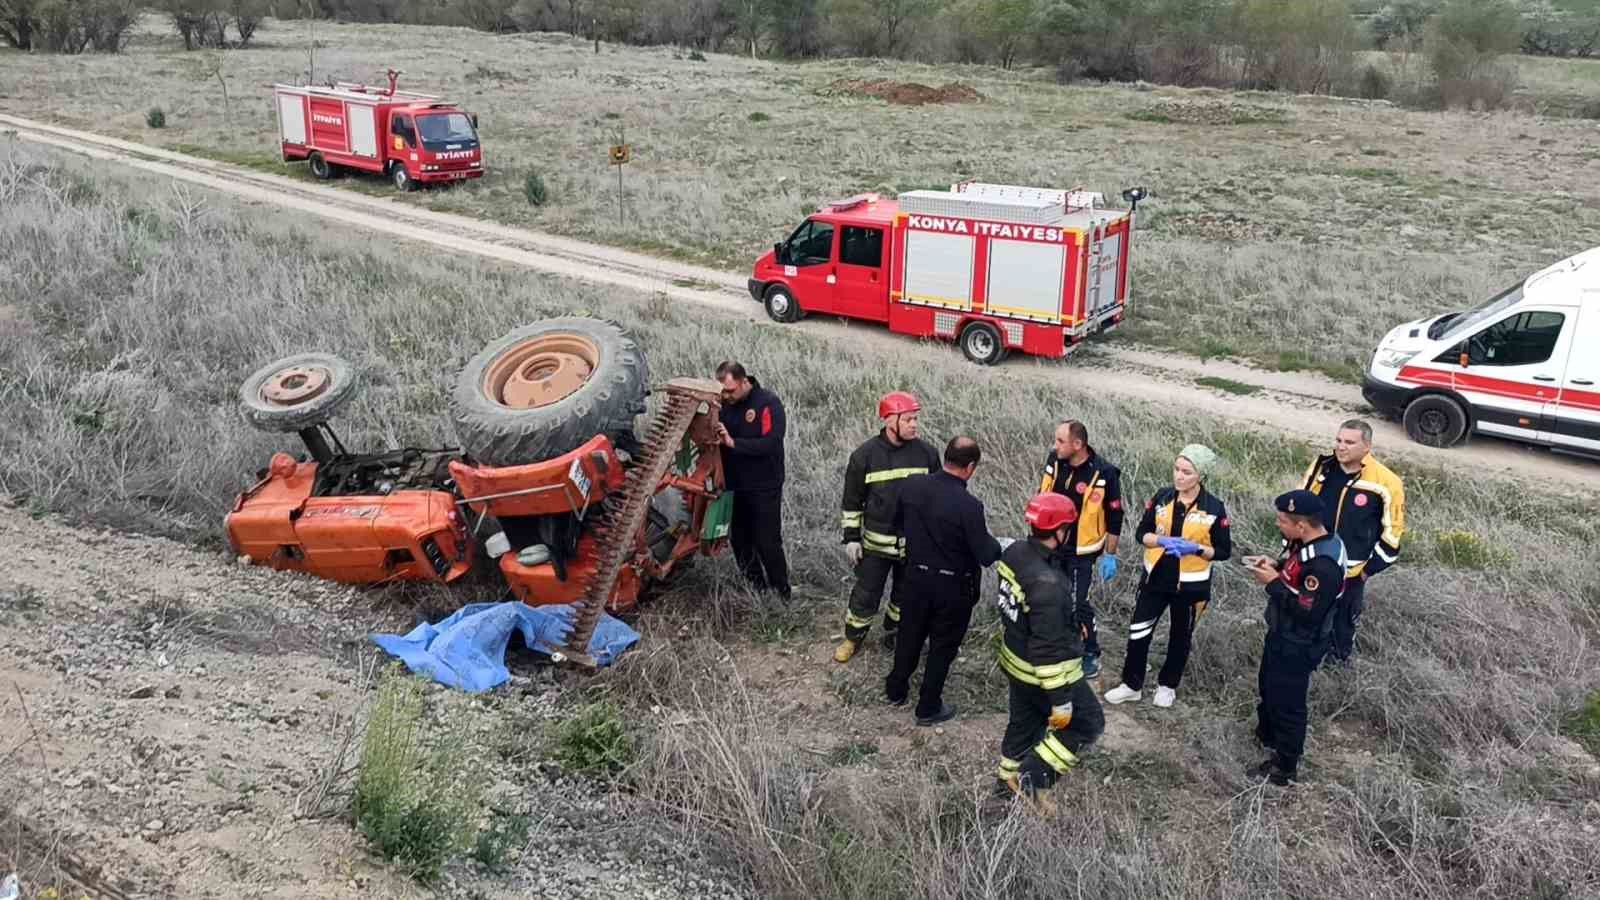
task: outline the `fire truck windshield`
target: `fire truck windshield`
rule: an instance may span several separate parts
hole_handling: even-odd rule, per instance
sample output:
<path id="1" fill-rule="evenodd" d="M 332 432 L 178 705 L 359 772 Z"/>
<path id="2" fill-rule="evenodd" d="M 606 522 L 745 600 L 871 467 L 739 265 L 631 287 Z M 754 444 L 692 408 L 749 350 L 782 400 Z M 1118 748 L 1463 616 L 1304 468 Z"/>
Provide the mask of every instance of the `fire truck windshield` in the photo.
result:
<path id="1" fill-rule="evenodd" d="M 457 112 L 421 115 L 416 118 L 422 144 L 429 150 L 446 149 L 445 145 L 451 144 L 476 145 L 477 137 L 469 119 L 465 114 Z"/>

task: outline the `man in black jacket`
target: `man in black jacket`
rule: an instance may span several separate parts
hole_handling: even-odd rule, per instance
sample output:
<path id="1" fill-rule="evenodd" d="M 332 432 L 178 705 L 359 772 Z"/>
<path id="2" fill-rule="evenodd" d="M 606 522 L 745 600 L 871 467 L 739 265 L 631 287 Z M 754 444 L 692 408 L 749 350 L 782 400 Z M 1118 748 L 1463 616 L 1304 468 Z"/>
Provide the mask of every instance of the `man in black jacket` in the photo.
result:
<path id="1" fill-rule="evenodd" d="M 1052 492 L 1036 495 L 1026 507 L 1025 518 L 1031 528 L 1031 539 L 1008 545 L 998 563 L 999 590 L 996 598 L 1004 632 L 998 660 L 1009 681 L 1009 719 L 1001 747 L 1000 778 L 1014 793 L 1033 799 L 1043 813 L 1055 812 L 1044 793 L 1079 762 L 1079 754 L 1102 734 L 1104 714 L 1082 671 L 1081 627 L 1074 618 L 1074 600 L 1053 557 L 1068 546 L 1077 509 L 1065 496 Z"/>
<path id="2" fill-rule="evenodd" d="M 1243 559 L 1257 581 L 1266 588 L 1267 603 L 1264 615 L 1267 628 L 1259 674 L 1256 737 L 1263 746 L 1274 751 L 1274 755 L 1249 771 L 1254 777 L 1268 776 L 1272 783 L 1284 787 L 1296 781 L 1298 763 L 1303 753 L 1307 721 L 1307 697 L 1311 675 L 1331 646 L 1335 607 L 1343 592 L 1347 559 L 1343 541 L 1322 524 L 1323 504 L 1317 494 L 1301 489 L 1282 494 L 1275 500 L 1278 528 L 1288 544 L 1284 554 L 1277 562 L 1258 556 Z"/>
<path id="3" fill-rule="evenodd" d="M 900 491 L 894 519 L 896 533 L 905 537 L 907 588 L 901 610 L 901 628 L 896 644 L 894 667 L 886 679 L 886 699 L 896 706 L 908 701 L 909 679 L 917 667 L 925 642 L 928 646 L 928 658 L 915 715 L 918 726 L 930 726 L 953 718 L 957 710 L 941 700 L 944 683 L 967 630 L 978 597 L 981 568 L 995 563 L 1002 549 L 986 527 L 983 503 L 966 489 L 982 454 L 974 438 L 958 435 L 946 445 L 941 472 L 909 477 Z"/>
<path id="4" fill-rule="evenodd" d="M 787 601 L 791 592 L 781 530 L 781 504 L 785 475 L 784 438 L 786 426 L 783 404 L 773 392 L 762 387 L 739 362 L 725 361 L 715 371 L 723 390 L 718 435 L 724 449 L 724 471 L 727 488 L 734 494 L 729 537 L 738 567 L 758 590 L 772 589 Z"/>
<path id="5" fill-rule="evenodd" d="M 849 457 L 845 474 L 841 513 L 842 540 L 856 577 L 845 615 L 845 639 L 834 652 L 836 662 L 847 663 L 867 636 L 889 577 L 893 577 L 893 590 L 883 618 L 884 645 L 892 650 L 900 620 L 900 603 L 905 590 L 904 543 L 892 522 L 898 492 L 909 477 L 929 473 L 940 468 L 938 452 L 918 435 L 919 401 L 909 392 L 893 391 L 880 398 L 877 412 L 884 425 L 880 432 L 860 445 Z"/>

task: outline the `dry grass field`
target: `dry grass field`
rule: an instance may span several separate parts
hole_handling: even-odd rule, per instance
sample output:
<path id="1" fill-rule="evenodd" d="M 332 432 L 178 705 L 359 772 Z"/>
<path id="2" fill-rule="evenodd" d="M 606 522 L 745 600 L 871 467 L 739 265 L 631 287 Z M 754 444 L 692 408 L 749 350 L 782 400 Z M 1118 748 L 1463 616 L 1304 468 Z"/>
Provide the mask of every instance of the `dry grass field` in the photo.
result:
<path id="1" fill-rule="evenodd" d="M 390 253 L 367 239 L 287 222 L 203 194 L 5 141 L 0 149 L 0 490 L 26 511 L 82 524 L 166 534 L 203 547 L 223 573 L 217 523 L 232 495 L 281 442 L 248 430 L 234 411 L 236 383 L 261 361 L 303 348 L 338 352 L 370 371 L 371 387 L 339 420 L 351 447 L 450 442 L 445 395 L 457 367 L 494 335 L 537 316 L 580 311 L 615 318 L 636 332 L 658 377 L 699 374 L 734 354 L 786 399 L 791 421 L 785 533 L 800 589 L 794 608 L 778 609 L 745 593 L 725 559 L 700 566 L 642 617 L 643 645 L 596 679 L 559 678 L 548 688 L 557 720 L 608 699 L 634 748 L 623 773 L 588 789 L 628 803 L 635 821 L 591 823 L 564 852 L 621 841 L 643 822 L 662 844 L 700 854 L 691 865 L 748 896 L 853 898 L 1068 897 L 1585 897 L 1600 891 L 1600 702 L 1592 646 L 1600 631 L 1595 548 L 1600 528 L 1587 501 L 1544 495 L 1536 485 L 1450 477 L 1379 447 L 1405 476 L 1410 500 L 1403 564 L 1372 584 L 1356 668 L 1315 678 L 1306 782 L 1284 794 L 1242 776 L 1257 755 L 1248 735 L 1262 631 L 1260 591 L 1226 565 L 1176 708 L 1111 709 L 1101 748 L 1065 785 L 1066 823 L 1038 824 L 1017 807 L 985 802 L 1004 715 L 1003 682 L 987 646 L 995 618 L 980 613 L 950 688 L 964 716 L 931 734 L 878 701 L 885 656 L 868 651 L 845 668 L 828 661 L 846 585 L 836 531 L 841 459 L 873 427 L 869 403 L 885 388 L 906 387 L 928 399 L 925 429 L 937 443 L 962 429 L 982 440 L 986 458 L 974 483 L 997 534 L 1014 534 L 1053 420 L 1070 414 L 1088 421 L 1097 447 L 1125 467 L 1128 494 L 1141 499 L 1160 485 L 1175 449 L 1191 439 L 1210 442 L 1227 461 L 1212 485 L 1234 511 L 1237 552 L 1265 550 L 1272 540 L 1270 499 L 1301 471 L 1311 448 L 1189 419 L 1181 409 L 1111 403 L 1073 391 L 1027 367 L 980 371 L 952 356 L 869 357 L 803 330 L 760 328 L 638 297 L 425 252 Z M 738 168 L 696 196 L 690 163 L 678 160 L 683 195 L 636 201 L 661 217 L 658 234 L 681 234 L 691 209 L 726 211 Z M 1212 240 L 1164 233 L 1155 219 L 1141 280 L 1197 278 Z M 804 102 L 767 85 L 811 72 L 717 59 L 707 81 L 770 93 L 777 122 Z M 1333 265 L 1382 266 L 1390 251 L 1375 242 L 1297 252 L 1303 286 L 1328 289 Z M 363 592 L 387 621 L 480 598 L 472 589 L 423 598 L 401 589 Z M 1100 598 L 1108 666 L 1119 666 L 1133 584 L 1125 573 Z M 456 864 L 454 895 L 503 895 L 530 872 L 492 877 Z M 1232 284 L 1250 284 L 1277 245 L 1256 237 L 1227 259 Z M 1118 89 L 1076 89 L 1062 95 L 1112 121 L 1115 101 L 1156 102 L 1152 95 Z M 428 199 L 517 213 L 505 181 Z M 540 717 L 509 703 L 491 709 L 522 737 L 517 753 L 539 755 Z M 551 766 L 522 767 L 499 775 L 536 810 Z M 1484 276 L 1489 264 L 1457 274 L 1420 249 L 1401 254 L 1392 271 L 1432 258 L 1435 289 Z M 989 78 L 978 89 L 1044 105 L 1057 88 Z M 600 230 L 601 201 L 585 219 L 576 193 L 543 224 Z M 96 840 L 108 825 L 56 814 L 63 842 Z M 1382 120 L 1399 112 L 1294 106 L 1288 115 Z M 1558 126 L 1490 117 L 1462 141 L 1511 140 L 1485 132 Z M 817 161 L 793 197 L 843 189 Z M 561 43 L 473 37 L 489 48 L 518 45 L 584 59 Z M 17 816 L 43 818 L 53 795 L 45 787 L 18 799 Z M 950 112 L 895 110 L 849 105 L 867 122 Z M 93 97 L 61 93 L 61 115 L 85 123 Z M 302 733 L 307 758 L 328 759 L 338 736 Z M 146 865 L 178 859 L 183 842 L 138 847 Z M 575 148 L 567 181 L 601 191 L 604 174 L 583 175 Z M 828 139 L 863 148 L 857 166 L 878 166 L 863 132 Z M 1120 144 L 1096 152 L 1153 159 L 1157 145 Z M 135 53 L 115 65 L 178 65 L 171 55 Z M 230 153 L 220 127 L 178 126 Z M 0 622 L 6 646 L 25 645 L 28 632 L 10 618 Z M 0 63 L 10 73 L 48 71 L 31 58 Z M 0 670 L 41 675 L 23 656 Z M 243 846 L 232 866 L 265 865 Z M 676 250 L 715 253 L 718 245 L 683 242 Z M 106 128 L 134 131 L 131 109 Z M 1204 165 L 1246 167 L 1226 153 Z M 197 98 L 181 117 L 207 118 Z M 940 157 L 910 147 L 931 171 Z M 782 209 L 748 198 L 776 222 Z"/>
<path id="2" fill-rule="evenodd" d="M 863 61 L 787 64 L 714 54 L 700 62 L 670 48 L 595 47 L 554 34 L 498 36 L 464 30 L 316 23 L 315 77 L 378 81 L 387 66 L 405 70 L 404 84 L 453 97 L 480 114 L 491 173 L 479 183 L 409 197 L 412 202 L 740 269 L 820 202 L 864 189 L 900 190 L 972 178 L 1015 183 L 1088 186 L 1115 196 L 1126 185 L 1145 184 L 1154 196 L 1143 208 L 1134 281 L 1138 304 L 1128 336 L 1205 356 L 1238 354 L 1281 368 L 1319 368 L 1350 379 L 1385 328 L 1410 317 L 1474 302 L 1529 270 L 1591 245 L 1600 223 L 1595 122 L 1518 113 L 1418 112 L 1365 101 L 1089 84 L 1058 86 L 1045 73 Z M 267 21 L 251 49 L 221 56 L 223 87 L 151 16 L 125 54 L 57 60 L 45 55 L 0 54 L 0 109 L 276 170 L 271 82 L 304 80 L 310 70 L 310 24 Z M 831 88 L 837 80 L 867 78 L 973 86 L 983 98 L 974 103 L 901 107 Z M 1594 94 L 1593 63 L 1525 60 L 1531 79 Z M 626 174 L 625 216 L 618 222 L 616 179 L 604 149 L 622 131 L 636 152 Z M 551 198 L 543 208 L 528 205 L 523 186 L 529 174 L 543 176 Z M 154 106 L 166 112 L 165 129 L 148 128 L 145 115 Z M 388 191 L 381 181 L 351 179 L 352 190 Z"/>

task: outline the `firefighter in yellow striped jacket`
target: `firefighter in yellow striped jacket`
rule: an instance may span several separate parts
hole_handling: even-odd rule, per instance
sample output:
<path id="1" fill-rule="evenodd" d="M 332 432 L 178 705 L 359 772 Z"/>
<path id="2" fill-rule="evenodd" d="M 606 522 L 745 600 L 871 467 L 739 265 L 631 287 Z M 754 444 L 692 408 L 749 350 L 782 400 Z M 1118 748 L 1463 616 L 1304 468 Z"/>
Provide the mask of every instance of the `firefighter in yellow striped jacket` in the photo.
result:
<path id="1" fill-rule="evenodd" d="M 1046 792 L 1079 762 L 1079 754 L 1099 737 L 1104 727 L 1103 711 L 1082 670 L 1082 630 L 1074 615 L 1074 601 L 1065 577 L 1053 558 L 1070 544 L 1070 530 L 1078 515 L 1076 507 L 1062 494 L 1051 492 L 1035 495 L 1024 512 L 1032 534 L 1029 539 L 1007 545 L 996 568 L 999 579 L 997 602 L 1004 633 L 998 660 L 1009 681 L 1009 718 L 1001 746 L 1000 778 L 1011 791 L 1034 800 L 1041 812 L 1054 812 Z"/>
<path id="2" fill-rule="evenodd" d="M 918 416 L 921 406 L 913 394 L 897 390 L 880 397 L 877 413 L 884 424 L 880 432 L 859 446 L 850 456 L 846 468 L 841 521 L 843 541 L 848 559 L 854 568 L 855 584 L 850 595 L 845 620 L 845 638 L 833 656 L 839 664 L 849 661 L 866 638 L 889 577 L 893 576 L 893 586 L 883 623 L 885 647 L 892 649 L 900 618 L 899 598 L 903 591 L 905 544 L 893 525 L 898 492 L 907 477 L 941 470 L 939 452 L 919 437 Z"/>
<path id="3" fill-rule="evenodd" d="M 1347 565 L 1344 592 L 1334 613 L 1333 640 L 1328 658 L 1335 664 L 1346 663 L 1354 650 L 1354 639 L 1364 604 L 1364 582 L 1396 562 L 1404 529 L 1404 489 L 1402 479 L 1372 456 L 1372 428 L 1360 418 L 1344 421 L 1335 437 L 1333 454 L 1318 456 L 1306 470 L 1302 488 L 1320 496 L 1323 526 L 1340 537 L 1346 547 Z"/>

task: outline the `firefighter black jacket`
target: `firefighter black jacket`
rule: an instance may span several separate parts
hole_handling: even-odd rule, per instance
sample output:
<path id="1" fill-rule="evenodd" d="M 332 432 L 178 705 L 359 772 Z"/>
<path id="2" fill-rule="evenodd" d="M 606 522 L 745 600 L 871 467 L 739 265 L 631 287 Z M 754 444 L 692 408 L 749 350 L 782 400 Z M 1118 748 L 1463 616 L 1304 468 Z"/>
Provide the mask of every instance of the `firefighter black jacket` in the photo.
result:
<path id="1" fill-rule="evenodd" d="M 1081 679 L 1082 637 L 1078 626 L 1073 619 L 1073 599 L 1064 580 L 1052 560 L 1053 552 L 1034 539 L 1015 542 L 1003 552 L 997 567 L 999 582 L 997 601 L 1004 630 L 999 665 L 1013 681 L 1043 689 L 1054 707 L 1068 703 L 1071 686 Z"/>
<path id="2" fill-rule="evenodd" d="M 897 559 L 903 557 L 904 549 L 894 523 L 896 504 L 900 489 L 907 477 L 939 471 L 941 467 L 937 451 L 922 439 L 916 439 L 896 446 L 881 432 L 861 444 L 850 456 L 846 468 L 843 491 L 841 525 L 844 543 L 860 542 L 865 552 Z"/>
<path id="3" fill-rule="evenodd" d="M 721 406 L 718 419 L 734 440 L 732 448 L 723 448 L 723 462 L 727 488 L 736 493 L 744 492 L 757 493 L 782 490 L 785 479 L 785 459 L 784 442 L 786 427 L 784 407 L 776 394 L 760 385 L 756 378 L 750 377 L 752 388 L 742 401 Z"/>

